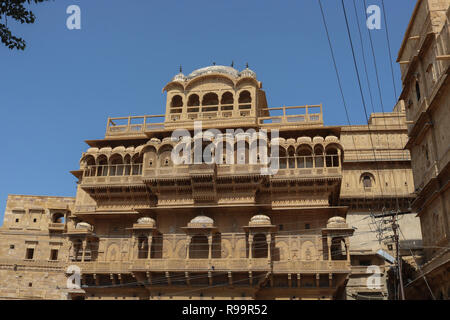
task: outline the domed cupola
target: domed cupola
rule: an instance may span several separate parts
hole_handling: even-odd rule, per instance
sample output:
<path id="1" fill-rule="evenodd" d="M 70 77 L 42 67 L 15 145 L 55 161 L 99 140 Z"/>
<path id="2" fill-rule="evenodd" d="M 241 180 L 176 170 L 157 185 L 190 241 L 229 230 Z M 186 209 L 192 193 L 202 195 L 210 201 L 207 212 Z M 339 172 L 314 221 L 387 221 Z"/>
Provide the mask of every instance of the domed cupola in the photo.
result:
<path id="1" fill-rule="evenodd" d="M 187 76 L 187 80 L 190 80 L 197 77 L 205 75 L 212 74 L 216 73 L 223 74 L 230 76 L 233 78 L 238 78 L 239 74 L 238 70 L 237 70 L 232 67 L 217 65 L 214 64 L 213 66 L 210 66 L 202 68 L 195 70 L 192 72 Z"/>
<path id="2" fill-rule="evenodd" d="M 337 216 L 335 216 L 327 220 L 327 228 L 331 229 L 332 228 L 348 228 L 345 218 Z"/>
<path id="3" fill-rule="evenodd" d="M 188 223 L 188 227 L 197 227 L 210 228 L 214 226 L 214 220 L 211 218 L 203 215 L 199 215 L 190 221 L 190 223 Z"/>
<path id="4" fill-rule="evenodd" d="M 250 77 L 256 79 L 256 73 L 250 69 L 249 68 L 247 63 L 246 68 L 247 69 L 242 70 L 239 75 L 241 76 L 239 77 Z"/>
<path id="5" fill-rule="evenodd" d="M 182 68 L 180 65 L 180 72 L 178 74 L 173 77 L 172 81 L 183 82 L 185 82 L 187 78 L 186 77 L 182 72 Z"/>
<path id="6" fill-rule="evenodd" d="M 265 215 L 256 215 L 252 217 L 249 223 L 249 226 L 261 226 L 266 225 L 270 226 L 271 225 L 271 221 L 269 217 Z"/>

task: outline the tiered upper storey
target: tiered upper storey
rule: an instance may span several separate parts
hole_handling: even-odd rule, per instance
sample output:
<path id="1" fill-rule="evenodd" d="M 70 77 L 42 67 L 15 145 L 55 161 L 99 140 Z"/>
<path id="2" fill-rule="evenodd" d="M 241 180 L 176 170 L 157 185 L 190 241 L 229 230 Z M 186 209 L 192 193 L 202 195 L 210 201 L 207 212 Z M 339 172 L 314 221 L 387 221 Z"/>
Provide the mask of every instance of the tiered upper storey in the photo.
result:
<path id="1" fill-rule="evenodd" d="M 323 125 L 322 110 L 322 105 L 268 108 L 265 92 L 262 89 L 262 83 L 258 81 L 255 73 L 247 67 L 240 72 L 232 67 L 214 65 L 195 70 L 186 76 L 181 72 L 174 77 L 162 90 L 167 93 L 166 111 L 164 115 L 115 118 L 108 119 L 106 137 L 113 136 L 144 136 L 148 133 L 162 131 L 171 131 L 178 128 L 193 129 L 195 121 L 202 121 L 203 128 L 238 128 L 252 127 L 275 128 L 298 128 L 298 126 L 310 126 Z"/>

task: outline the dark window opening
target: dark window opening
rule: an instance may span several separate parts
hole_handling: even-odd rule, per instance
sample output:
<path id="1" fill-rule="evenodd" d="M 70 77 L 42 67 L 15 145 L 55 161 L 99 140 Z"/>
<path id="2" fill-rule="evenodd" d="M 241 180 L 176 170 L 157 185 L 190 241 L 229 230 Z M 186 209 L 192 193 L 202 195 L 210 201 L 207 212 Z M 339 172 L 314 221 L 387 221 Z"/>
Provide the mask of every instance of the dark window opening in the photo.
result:
<path id="1" fill-rule="evenodd" d="M 55 261 L 58 259 L 58 250 L 56 249 L 52 249 L 51 252 L 50 256 L 50 260 Z"/>
<path id="2" fill-rule="evenodd" d="M 234 102 L 233 94 L 231 92 L 227 92 L 223 94 L 221 100 L 221 104 L 233 104 Z"/>
<path id="3" fill-rule="evenodd" d="M 251 103 L 252 99 L 251 100 L 251 95 L 249 91 L 245 90 L 246 91 L 242 91 L 239 96 L 239 103 Z"/>
<path id="4" fill-rule="evenodd" d="M 178 95 L 177 95 L 172 98 L 171 107 L 174 108 L 182 107 L 183 103 L 182 97 Z"/>
<path id="5" fill-rule="evenodd" d="M 363 178 L 363 182 L 364 188 L 368 188 L 372 187 L 372 180 L 370 176 L 369 175 L 365 175 Z"/>
<path id="6" fill-rule="evenodd" d="M 359 263 L 359 265 L 364 266 L 369 266 L 371 265 L 371 261 L 369 260 L 360 260 Z"/>
<path id="7" fill-rule="evenodd" d="M 416 81 L 416 93 L 417 101 L 420 101 L 421 97 L 420 86 L 418 81 Z"/>
<path id="8" fill-rule="evenodd" d="M 310 229 L 310 224 L 305 224 L 305 229 Z"/>
<path id="9" fill-rule="evenodd" d="M 16 247 L 14 245 L 10 245 L 10 249 L 14 249 Z"/>
<path id="10" fill-rule="evenodd" d="M 34 248 L 27 248 L 26 253 L 26 259 L 31 260 L 33 259 L 34 253 Z"/>
<path id="11" fill-rule="evenodd" d="M 199 96 L 195 94 L 191 95 L 190 95 L 188 99 L 188 106 L 199 106 L 200 104 Z"/>
<path id="12" fill-rule="evenodd" d="M 218 105 L 219 103 L 218 97 L 217 94 L 213 93 L 208 93 L 203 97 L 202 104 L 203 106 L 214 105 Z"/>

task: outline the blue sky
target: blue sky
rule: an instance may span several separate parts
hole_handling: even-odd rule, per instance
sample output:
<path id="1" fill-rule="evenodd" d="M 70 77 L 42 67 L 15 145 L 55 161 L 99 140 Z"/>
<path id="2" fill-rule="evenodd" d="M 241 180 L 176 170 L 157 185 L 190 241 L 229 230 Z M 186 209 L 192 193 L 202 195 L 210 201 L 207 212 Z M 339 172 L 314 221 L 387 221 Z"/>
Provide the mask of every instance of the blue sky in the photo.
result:
<path id="1" fill-rule="evenodd" d="M 83 140 L 104 138 L 107 117 L 164 113 L 165 99 L 162 88 L 177 72 L 181 64 L 185 74 L 214 62 L 220 65 L 230 65 L 234 59 L 236 69 L 243 70 L 247 61 L 263 84 L 270 106 L 317 104 L 323 103 L 325 125 L 348 124 L 340 96 L 317 0 L 247 1 L 228 0 L 156 1 L 128 0 L 60 0 L 31 6 L 38 19 L 33 25 L 21 25 L 8 20 L 13 33 L 28 40 L 25 52 L 11 51 L 0 44 L 0 135 L 4 137 L 3 153 L 0 159 L 0 166 L 3 170 L 0 180 L 0 220 L 2 220 L 8 194 L 75 196 L 76 180 L 68 171 L 78 169 L 80 156 L 88 147 Z M 349 108 L 351 124 L 363 124 L 365 120 L 350 49 L 340 0 L 322 0 L 344 86 L 344 92 Z M 385 0 L 386 11 L 394 60 L 395 59 L 415 4 L 415 0 Z M 363 0 L 356 0 L 360 21 L 355 20 L 353 0 L 345 0 L 360 70 L 364 71 L 356 22 L 362 27 L 369 70 L 370 83 L 375 99 L 374 111 L 381 111 L 372 59 L 369 53 L 368 30 L 365 26 Z M 382 30 L 370 31 L 373 38 L 380 76 L 385 110 L 390 111 L 395 103 L 383 19 Z M 66 29 L 67 7 L 73 3 L 81 7 L 82 30 Z M 395 64 L 395 77 L 398 94 L 401 88 L 399 66 Z M 367 86 L 363 75 L 364 97 L 369 101 Z M 368 4 L 382 5 L 379 0 L 368 0 Z"/>

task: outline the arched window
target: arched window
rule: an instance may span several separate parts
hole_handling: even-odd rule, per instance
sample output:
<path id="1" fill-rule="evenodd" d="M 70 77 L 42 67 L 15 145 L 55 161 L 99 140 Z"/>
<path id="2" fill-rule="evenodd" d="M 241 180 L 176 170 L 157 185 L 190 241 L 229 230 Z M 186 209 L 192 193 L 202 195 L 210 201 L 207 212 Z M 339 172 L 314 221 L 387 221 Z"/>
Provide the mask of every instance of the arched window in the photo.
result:
<path id="1" fill-rule="evenodd" d="M 73 256 L 74 261 L 81 261 L 82 259 L 82 241 L 79 239 L 78 239 L 74 241 L 73 248 L 74 258 Z"/>
<path id="2" fill-rule="evenodd" d="M 296 165 L 295 152 L 294 147 L 290 146 L 288 149 L 288 167 L 291 169 L 296 167 Z"/>
<path id="3" fill-rule="evenodd" d="M 279 150 L 279 159 L 278 157 L 279 165 L 279 169 L 286 169 L 287 167 L 287 163 L 286 150 L 282 147 L 280 145 Z M 274 160 L 276 160 L 275 158 Z"/>
<path id="4" fill-rule="evenodd" d="M 85 176 L 95 176 L 96 169 L 95 164 L 95 159 L 92 155 L 89 155 L 84 159 L 85 169 L 86 167 Z"/>
<path id="5" fill-rule="evenodd" d="M 128 154 L 126 154 L 124 158 L 124 175 L 130 175 L 131 171 L 131 156 Z"/>
<path id="6" fill-rule="evenodd" d="M 253 250 L 253 258 L 267 258 L 268 250 L 268 246 L 267 242 L 266 235 L 262 234 L 256 234 L 253 238 L 253 244 L 252 242 Z"/>
<path id="7" fill-rule="evenodd" d="M 324 167 L 324 151 L 322 146 L 317 146 L 314 148 L 315 166 L 317 168 L 319 168 Z"/>
<path id="8" fill-rule="evenodd" d="M 110 170 L 109 175 L 112 176 L 122 176 L 123 174 L 123 161 L 121 156 L 117 154 L 114 154 L 110 159 Z"/>
<path id="9" fill-rule="evenodd" d="M 213 93 L 208 93 L 203 97 L 202 104 L 203 106 L 216 105 L 220 104 L 219 103 L 218 97 L 217 94 Z"/>
<path id="10" fill-rule="evenodd" d="M 104 155 L 100 155 L 97 160 L 98 167 L 97 172 L 97 176 L 107 176 L 108 174 L 108 168 L 107 163 L 108 165 L 107 157 Z"/>
<path id="11" fill-rule="evenodd" d="M 207 259 L 209 255 L 209 245 L 207 236 L 203 235 L 196 235 L 192 237 L 189 250 L 189 258 L 194 259 Z"/>
<path id="12" fill-rule="evenodd" d="M 64 214 L 62 213 L 54 213 L 52 216 L 52 223 L 63 223 L 65 222 L 64 218 Z"/>
<path id="13" fill-rule="evenodd" d="M 346 256 L 347 250 L 348 249 L 345 244 L 345 240 L 342 238 L 334 238 L 332 239 L 331 252 L 331 260 L 346 260 Z"/>
<path id="14" fill-rule="evenodd" d="M 298 147 L 297 156 L 297 167 L 300 168 L 311 168 L 313 167 L 313 163 L 312 150 L 309 146 L 305 145 Z"/>
<path id="15" fill-rule="evenodd" d="M 339 166 L 338 151 L 335 147 L 328 147 L 326 151 L 326 166 L 329 167 L 337 167 Z"/>
<path id="16" fill-rule="evenodd" d="M 179 108 L 183 106 L 183 100 L 181 96 L 179 95 L 175 95 L 172 99 L 171 103 L 171 107 L 174 108 Z"/>
<path id="17" fill-rule="evenodd" d="M 252 101 L 251 95 L 249 91 L 245 90 L 241 92 L 240 91 L 239 98 L 239 104 L 244 104 L 251 103 Z"/>
<path id="18" fill-rule="evenodd" d="M 373 186 L 374 182 L 374 178 L 372 174 L 368 173 L 363 173 L 360 178 L 360 180 L 364 188 L 371 188 Z"/>
<path id="19" fill-rule="evenodd" d="M 188 106 L 199 106 L 200 104 L 199 96 L 197 94 L 193 94 L 189 96 L 188 101 Z"/>
<path id="20" fill-rule="evenodd" d="M 242 144 L 240 141 L 235 143 L 234 148 L 234 158 L 235 156 L 234 163 L 237 164 L 248 164 L 249 162 L 249 146 L 247 142 L 246 141 Z"/>
<path id="21" fill-rule="evenodd" d="M 226 92 L 222 95 L 221 100 L 221 104 L 224 105 L 229 104 L 233 104 L 234 102 L 234 98 L 232 93 L 230 92 Z"/>
<path id="22" fill-rule="evenodd" d="M 148 257 L 148 238 L 144 236 L 140 236 L 138 239 L 138 259 L 147 259 Z"/>
<path id="23" fill-rule="evenodd" d="M 131 169 L 132 175 L 138 175 L 142 174 L 142 168 L 143 160 L 143 156 L 138 154 L 136 154 L 132 157 L 131 162 L 132 160 L 132 171 Z"/>

